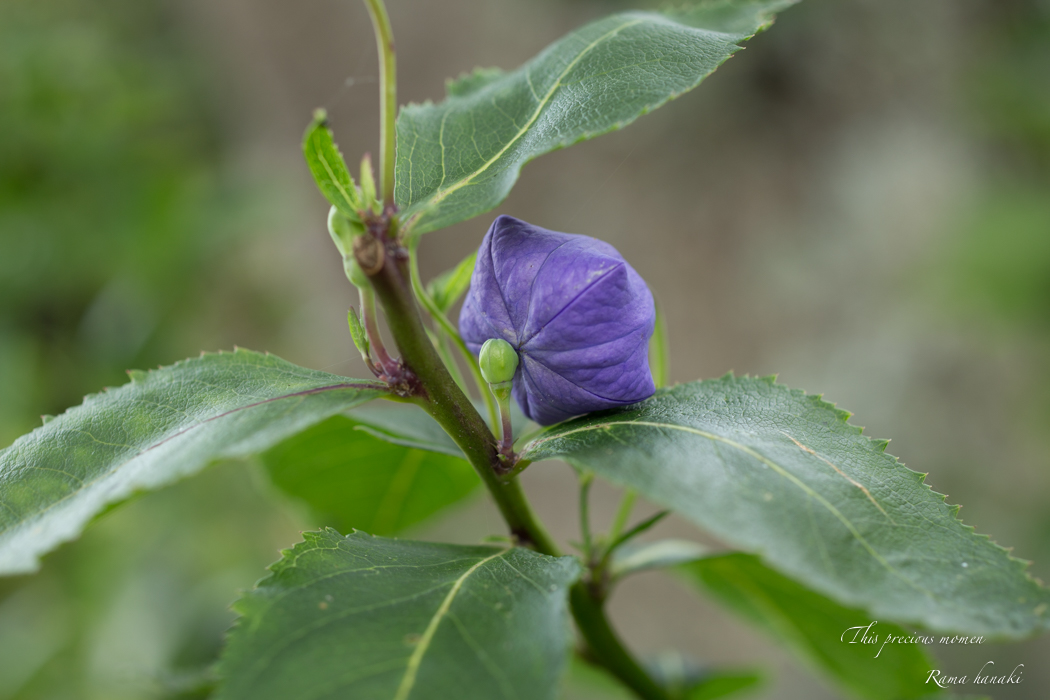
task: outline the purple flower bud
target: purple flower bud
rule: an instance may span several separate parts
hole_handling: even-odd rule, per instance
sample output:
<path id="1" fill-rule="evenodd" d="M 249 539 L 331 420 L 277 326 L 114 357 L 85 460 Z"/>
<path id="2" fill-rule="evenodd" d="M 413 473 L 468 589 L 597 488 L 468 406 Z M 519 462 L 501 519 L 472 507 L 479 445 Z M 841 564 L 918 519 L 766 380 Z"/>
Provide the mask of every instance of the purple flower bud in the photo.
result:
<path id="1" fill-rule="evenodd" d="M 503 338 L 519 353 L 520 361 L 513 379 L 513 395 L 527 416 L 541 425 L 549 425 L 577 415 L 638 402 L 651 396 L 656 390 L 648 364 L 648 341 L 654 331 L 655 311 L 653 298 L 644 281 L 611 245 L 590 237 L 546 230 L 509 216 L 499 216 L 483 239 L 459 321 L 462 336 L 475 355 L 487 339 Z"/>

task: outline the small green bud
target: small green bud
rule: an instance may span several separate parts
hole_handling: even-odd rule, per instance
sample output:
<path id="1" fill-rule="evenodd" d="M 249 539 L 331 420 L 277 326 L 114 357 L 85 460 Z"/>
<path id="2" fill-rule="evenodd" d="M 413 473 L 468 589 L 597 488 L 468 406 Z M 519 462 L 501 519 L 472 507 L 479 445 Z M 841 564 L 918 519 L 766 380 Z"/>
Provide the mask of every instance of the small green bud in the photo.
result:
<path id="1" fill-rule="evenodd" d="M 484 343 L 479 354 L 479 365 L 483 378 L 490 384 L 501 384 L 512 380 L 518 365 L 519 359 L 516 351 L 507 341 L 497 338 L 491 338 Z"/>
<path id="2" fill-rule="evenodd" d="M 370 287 L 370 283 L 366 275 L 353 255 L 344 257 L 344 270 L 347 277 L 352 284 L 359 289 L 364 289 Z"/>
<path id="3" fill-rule="evenodd" d="M 352 255 L 353 243 L 353 238 L 362 232 L 352 221 L 339 212 L 335 206 L 331 206 L 328 217 L 328 229 L 333 241 L 340 252 L 343 256 Z"/>

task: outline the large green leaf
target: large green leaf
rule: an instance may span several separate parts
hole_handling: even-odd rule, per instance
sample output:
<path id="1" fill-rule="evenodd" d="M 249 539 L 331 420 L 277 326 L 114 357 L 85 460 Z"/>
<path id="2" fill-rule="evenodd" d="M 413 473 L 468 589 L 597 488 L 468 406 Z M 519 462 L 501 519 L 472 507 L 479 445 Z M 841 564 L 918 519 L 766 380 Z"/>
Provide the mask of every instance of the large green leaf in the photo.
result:
<path id="1" fill-rule="evenodd" d="M 924 484 L 924 475 L 907 469 L 885 451 L 886 443 L 861 436 L 862 429 L 848 424 L 849 414 L 815 397 L 777 385 L 772 378 L 726 377 L 659 390 L 653 398 L 628 408 L 588 416 L 554 426 L 533 438 L 522 450 L 524 459 L 560 458 L 641 493 L 656 504 L 675 510 L 740 549 L 761 555 L 766 564 L 843 604 L 868 610 L 875 618 L 979 635 L 1016 638 L 1047 628 L 1050 592 L 1026 574 L 1026 564 L 957 519 L 957 509 Z"/>
<path id="2" fill-rule="evenodd" d="M 798 0 L 724 0 L 666 12 L 629 12 L 603 18 L 563 37 L 520 68 L 507 74 L 492 69 L 474 73 L 449 84 L 447 100 L 439 104 L 409 105 L 402 109 L 397 124 L 396 201 L 406 218 L 415 217 L 414 230 L 419 233 L 436 230 L 488 211 L 507 196 L 523 165 L 536 156 L 625 126 L 638 117 L 696 86 L 739 48 L 740 43 L 771 23 L 773 14 Z"/>
<path id="3" fill-rule="evenodd" d="M 389 442 L 390 437 L 408 440 L 402 433 L 377 437 L 377 430 L 347 416 L 335 416 L 283 442 L 262 455 L 262 461 L 275 485 L 284 492 L 306 502 L 325 524 L 344 531 L 359 529 L 378 535 L 395 534 L 469 495 L 481 481 L 469 463 L 463 459 L 429 449 L 419 449 Z"/>
<path id="4" fill-rule="evenodd" d="M 490 700 L 494 698 L 553 699 L 571 641 L 567 610 L 567 588 L 579 575 L 579 564 L 573 557 L 551 558 L 528 550 L 426 543 L 379 538 L 357 533 L 344 537 L 332 530 L 310 534 L 272 567 L 272 574 L 234 605 L 241 618 L 232 631 L 219 671 L 224 680 L 217 696 L 222 700 L 385 698 L 396 700 Z"/>
<path id="5" fill-rule="evenodd" d="M 932 666 L 921 644 L 886 643 L 887 636 L 910 638 L 912 634 L 890 623 L 879 622 L 867 628 L 873 621 L 864 611 L 841 606 L 767 567 L 755 556 L 736 553 L 702 559 L 682 566 L 680 570 L 692 581 L 712 594 L 725 604 L 790 647 L 805 660 L 856 696 L 870 700 L 904 700 L 929 696 L 932 692 L 926 681 Z M 861 642 L 865 637 L 878 639 L 877 643 Z"/>
<path id="6" fill-rule="evenodd" d="M 49 421 L 0 452 L 0 574 L 30 572 L 38 566 L 38 558 L 64 541 L 72 540 L 95 515 L 139 491 L 159 488 L 197 471 L 213 461 L 256 454 L 330 416 L 386 393 L 384 386 L 298 367 L 273 356 L 238 349 L 232 353 L 208 354 L 149 372 L 132 371 L 130 384 L 87 397 L 82 404 Z"/>

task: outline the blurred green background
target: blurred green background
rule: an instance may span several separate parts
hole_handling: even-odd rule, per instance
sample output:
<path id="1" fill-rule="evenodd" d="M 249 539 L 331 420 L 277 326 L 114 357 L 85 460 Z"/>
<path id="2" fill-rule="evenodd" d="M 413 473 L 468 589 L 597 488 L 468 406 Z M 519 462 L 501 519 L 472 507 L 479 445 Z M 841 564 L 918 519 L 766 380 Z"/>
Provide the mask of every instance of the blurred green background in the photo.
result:
<path id="1" fill-rule="evenodd" d="M 554 229 L 597 235 L 615 244 L 649 282 L 669 318 L 673 380 L 685 381 L 727 372 L 768 374 L 839 403 L 875 436 L 895 438 L 890 450 L 958 504 L 966 521 L 1031 560 L 1033 574 L 1050 581 L 1050 4 L 1042 0 L 805 0 L 698 89 L 621 132 L 546 157 L 526 167 L 518 188 L 499 210 Z M 237 344 L 337 373 L 366 376 L 346 333 L 345 312 L 352 299 L 323 224 L 327 211 L 299 157 L 299 139 L 314 107 L 325 105 L 347 158 L 377 148 L 376 62 L 366 12 L 356 0 L 184 0 L 4 0 L 0 5 L 0 446 L 106 385 L 121 384 L 127 368 L 145 368 Z M 106 514 L 85 536 L 48 557 L 40 575 L 0 580 L 0 699 L 204 697 L 236 590 L 248 587 L 316 518 L 272 492 L 256 465 L 230 464 Z M 441 98 L 444 79 L 479 65 L 513 68 L 564 32 L 627 3 L 574 0 L 388 0 L 399 49 L 401 101 Z M 755 698 L 837 698 L 835 691 L 753 631 L 663 576 L 647 573 L 625 583 L 613 603 L 613 615 L 631 644 L 643 655 L 675 647 L 706 663 L 765 666 L 771 678 Z M 1025 663 L 1025 683 L 994 697 L 1043 698 L 1050 683 L 1050 643 L 1041 641 L 934 651 L 950 673 L 971 673 L 991 658 L 999 669 Z M 562 540 L 573 537 L 575 485 L 568 468 L 541 463 L 524 475 L 537 508 Z M 412 536 L 470 542 L 501 530 L 497 514 L 477 497 L 411 532 Z M 489 217 L 429 235 L 422 246 L 424 278 L 451 266 L 480 241 Z M 617 494 L 597 488 L 594 510 L 600 524 L 610 519 Z M 704 538 L 682 522 L 670 521 L 654 533 Z"/>

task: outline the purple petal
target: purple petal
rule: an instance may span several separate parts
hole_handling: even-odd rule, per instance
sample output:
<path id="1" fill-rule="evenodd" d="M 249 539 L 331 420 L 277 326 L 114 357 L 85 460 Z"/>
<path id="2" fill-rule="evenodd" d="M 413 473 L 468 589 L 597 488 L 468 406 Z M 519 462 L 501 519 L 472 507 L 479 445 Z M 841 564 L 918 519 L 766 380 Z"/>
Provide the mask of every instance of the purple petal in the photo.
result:
<path id="1" fill-rule="evenodd" d="M 460 319 L 461 334 L 475 353 L 488 338 L 501 337 L 518 349 L 522 361 L 513 383 L 513 394 L 525 413 L 536 422 L 546 425 L 580 414 L 637 402 L 650 396 L 655 391 L 646 356 L 656 317 L 652 297 L 643 280 L 611 245 L 589 237 L 550 231 L 503 215 L 493 223 L 483 241 Z"/>

